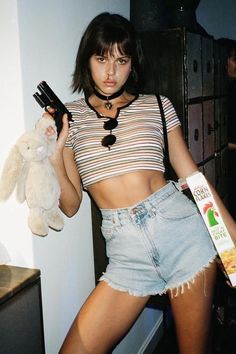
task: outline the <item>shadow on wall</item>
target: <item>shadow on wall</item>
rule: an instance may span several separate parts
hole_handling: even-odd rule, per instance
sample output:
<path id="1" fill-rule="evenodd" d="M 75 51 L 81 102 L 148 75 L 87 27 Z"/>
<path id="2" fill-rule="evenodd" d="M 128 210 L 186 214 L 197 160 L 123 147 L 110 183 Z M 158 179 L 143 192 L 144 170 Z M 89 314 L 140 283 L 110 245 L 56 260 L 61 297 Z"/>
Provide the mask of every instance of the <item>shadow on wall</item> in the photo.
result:
<path id="1" fill-rule="evenodd" d="M 5 246 L 0 242 L 0 265 L 2 264 L 6 264 L 10 262 L 10 257 L 7 250 Z"/>

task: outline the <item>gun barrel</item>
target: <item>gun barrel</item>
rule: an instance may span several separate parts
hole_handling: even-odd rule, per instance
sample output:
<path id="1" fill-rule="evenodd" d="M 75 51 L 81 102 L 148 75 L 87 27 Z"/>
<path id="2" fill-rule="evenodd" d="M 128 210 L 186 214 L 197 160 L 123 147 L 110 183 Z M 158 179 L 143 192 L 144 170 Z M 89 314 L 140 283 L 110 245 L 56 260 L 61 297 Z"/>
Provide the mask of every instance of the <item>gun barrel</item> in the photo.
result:
<path id="1" fill-rule="evenodd" d="M 36 92 L 33 96 L 40 106 L 46 110 L 47 112 L 47 108 L 50 107 L 54 108 L 55 110 L 53 117 L 55 121 L 57 128 L 58 134 L 59 134 L 63 124 L 62 123 L 62 117 L 65 112 L 68 116 L 69 121 L 72 121 L 72 115 L 65 106 L 56 95 L 46 82 L 47 81 L 41 81 L 37 87 L 40 92 L 40 93 Z"/>
<path id="2" fill-rule="evenodd" d="M 42 99 L 41 95 L 37 92 L 34 94 L 33 95 L 33 96 L 40 106 L 43 108 L 45 107 L 45 103 Z"/>
<path id="3" fill-rule="evenodd" d="M 57 109 L 56 110 L 61 112 L 63 115 L 65 112 L 68 116 L 69 120 L 72 120 L 72 115 L 56 95 L 54 92 L 47 83 L 46 81 L 41 81 L 37 87 L 42 94 L 45 95 L 49 102 L 47 104 L 49 107 L 50 103 L 52 107 Z"/>

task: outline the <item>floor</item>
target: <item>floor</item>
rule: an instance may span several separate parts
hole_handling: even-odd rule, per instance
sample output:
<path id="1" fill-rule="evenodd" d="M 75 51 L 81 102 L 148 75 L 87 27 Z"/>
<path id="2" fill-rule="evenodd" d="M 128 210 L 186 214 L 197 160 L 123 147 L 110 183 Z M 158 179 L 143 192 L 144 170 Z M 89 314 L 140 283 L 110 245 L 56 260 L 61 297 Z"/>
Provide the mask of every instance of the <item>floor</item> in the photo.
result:
<path id="1" fill-rule="evenodd" d="M 220 286 L 217 288 L 213 311 L 213 350 L 212 354 L 236 354 L 236 288 L 233 289 L 226 285 L 225 280 L 221 275 L 218 282 Z M 163 337 L 154 351 L 153 354 L 178 354 L 178 350 L 173 322 L 171 320 L 168 328 L 165 333 L 166 333 Z"/>

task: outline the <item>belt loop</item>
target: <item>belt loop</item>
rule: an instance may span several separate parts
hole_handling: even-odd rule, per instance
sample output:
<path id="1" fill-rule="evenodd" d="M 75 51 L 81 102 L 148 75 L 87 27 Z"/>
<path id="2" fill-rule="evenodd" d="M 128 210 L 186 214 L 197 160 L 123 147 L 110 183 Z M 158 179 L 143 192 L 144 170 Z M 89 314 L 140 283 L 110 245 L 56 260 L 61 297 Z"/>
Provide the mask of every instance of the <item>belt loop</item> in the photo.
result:
<path id="1" fill-rule="evenodd" d="M 115 211 L 114 214 L 114 220 L 116 225 L 120 225 L 121 223 L 121 219 L 119 211 Z"/>
<path id="2" fill-rule="evenodd" d="M 179 191 L 179 187 L 178 189 L 177 184 L 175 181 L 171 181 L 172 185 L 174 186 L 177 191 Z"/>

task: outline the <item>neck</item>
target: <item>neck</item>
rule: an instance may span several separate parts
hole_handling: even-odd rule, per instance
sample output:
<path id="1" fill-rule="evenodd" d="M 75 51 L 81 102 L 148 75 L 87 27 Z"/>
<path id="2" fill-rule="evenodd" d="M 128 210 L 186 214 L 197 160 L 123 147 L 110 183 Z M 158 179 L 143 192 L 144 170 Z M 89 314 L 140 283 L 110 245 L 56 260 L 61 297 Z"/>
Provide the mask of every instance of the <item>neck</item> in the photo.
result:
<path id="1" fill-rule="evenodd" d="M 113 94 L 111 95 L 104 95 L 97 91 L 95 87 L 94 90 L 94 94 L 99 98 L 102 100 L 106 101 L 111 100 L 118 97 L 122 95 L 124 91 L 124 87 L 122 87 L 122 88 Z"/>
<path id="2" fill-rule="evenodd" d="M 110 100 L 114 99 L 122 95 L 124 91 L 124 87 L 123 86 L 120 90 L 109 96 L 110 95 L 104 95 L 97 91 L 95 87 L 94 90 L 94 94 L 100 99 L 104 101 L 106 101 L 104 105 L 104 106 L 107 110 L 111 110 L 113 106 Z"/>

